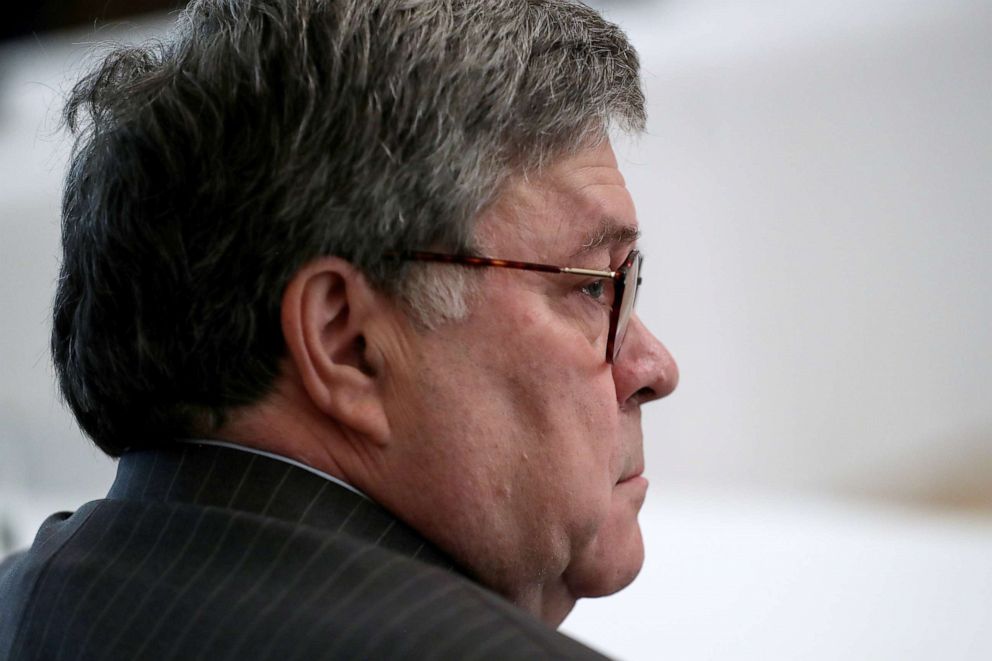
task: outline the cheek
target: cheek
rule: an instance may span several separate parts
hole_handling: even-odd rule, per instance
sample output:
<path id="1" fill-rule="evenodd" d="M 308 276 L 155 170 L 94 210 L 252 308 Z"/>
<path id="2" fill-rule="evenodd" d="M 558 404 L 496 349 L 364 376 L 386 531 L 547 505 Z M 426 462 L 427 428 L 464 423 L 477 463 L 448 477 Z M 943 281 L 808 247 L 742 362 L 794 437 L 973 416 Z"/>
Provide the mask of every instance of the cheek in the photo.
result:
<path id="1" fill-rule="evenodd" d="M 578 480 L 604 483 L 618 476 L 620 448 L 616 391 L 611 370 L 604 357 L 564 314 L 547 306 L 546 297 L 507 288 L 490 293 L 475 309 L 470 320 L 429 337 L 430 354 L 440 358 L 420 368 L 424 382 L 410 399 L 417 402 L 409 417 L 422 417 L 428 412 L 435 422 L 461 428 L 465 445 L 474 445 L 491 457 L 490 470 L 503 463 L 507 473 L 514 468 L 531 479 L 554 479 L 567 488 Z M 435 410 L 443 399 L 452 410 Z M 428 394 L 440 390 L 434 398 Z"/>
<path id="2" fill-rule="evenodd" d="M 520 401 L 519 432 L 527 436 L 530 457 L 527 479 L 539 486 L 539 497 L 531 501 L 531 507 L 547 508 L 546 519 L 563 525 L 573 550 L 587 543 L 609 516 L 614 485 L 624 465 L 618 425 L 618 411 L 615 402 L 615 389 L 609 374 L 569 373 L 563 366 L 554 366 L 549 362 L 550 370 L 534 370 L 542 387 L 540 393 Z"/>
<path id="3" fill-rule="evenodd" d="M 499 328 L 513 339 L 504 343 L 496 357 L 503 380 L 499 389 L 513 399 L 513 408 L 527 424 L 534 437 L 559 453 L 555 463 L 569 472 L 582 471 L 585 479 L 616 474 L 621 453 L 618 403 L 612 371 L 599 350 L 569 318 L 563 319 L 556 311 L 532 307 L 528 311 L 494 320 L 492 328 Z M 587 319 L 580 324 L 586 331 L 590 326 Z"/>

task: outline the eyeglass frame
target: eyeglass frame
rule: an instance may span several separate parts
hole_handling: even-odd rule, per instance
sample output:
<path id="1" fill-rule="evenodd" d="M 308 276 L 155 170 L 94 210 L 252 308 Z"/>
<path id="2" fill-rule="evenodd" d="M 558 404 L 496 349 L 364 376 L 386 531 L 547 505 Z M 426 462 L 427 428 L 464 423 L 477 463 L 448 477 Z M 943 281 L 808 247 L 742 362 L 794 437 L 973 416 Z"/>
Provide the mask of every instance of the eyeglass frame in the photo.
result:
<path id="1" fill-rule="evenodd" d="M 467 255 L 457 255 L 414 250 L 389 252 L 386 257 L 408 261 L 421 261 L 452 264 L 479 268 L 493 267 L 600 278 L 612 280 L 614 284 L 614 297 L 611 305 L 610 322 L 606 351 L 606 363 L 613 364 L 619 354 L 636 301 L 639 288 L 642 281 L 640 270 L 644 256 L 636 249 L 632 249 L 616 270 L 598 270 Z M 622 329 L 619 328 L 624 296 L 630 284 L 627 277 L 632 271 L 635 275 L 628 315 Z"/>

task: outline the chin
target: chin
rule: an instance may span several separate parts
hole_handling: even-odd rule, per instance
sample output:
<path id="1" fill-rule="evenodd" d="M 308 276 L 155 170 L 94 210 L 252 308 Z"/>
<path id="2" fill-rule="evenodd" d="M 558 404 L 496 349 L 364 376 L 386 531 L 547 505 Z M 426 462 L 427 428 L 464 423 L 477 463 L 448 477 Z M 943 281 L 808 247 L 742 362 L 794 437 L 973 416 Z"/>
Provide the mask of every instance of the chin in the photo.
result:
<path id="1" fill-rule="evenodd" d="M 622 558 L 618 558 L 605 580 L 599 585 L 594 594 L 587 596 L 607 596 L 620 591 L 629 586 L 639 574 L 643 566 L 645 554 L 639 527 L 637 529 L 637 541 L 630 544 L 631 548 L 627 549 Z"/>
<path id="2" fill-rule="evenodd" d="M 632 583 L 638 575 L 643 565 L 645 555 L 641 532 L 634 513 L 619 517 L 613 517 L 606 523 L 583 553 L 573 561 L 565 573 L 565 581 L 574 597 L 603 597 L 618 592 Z"/>

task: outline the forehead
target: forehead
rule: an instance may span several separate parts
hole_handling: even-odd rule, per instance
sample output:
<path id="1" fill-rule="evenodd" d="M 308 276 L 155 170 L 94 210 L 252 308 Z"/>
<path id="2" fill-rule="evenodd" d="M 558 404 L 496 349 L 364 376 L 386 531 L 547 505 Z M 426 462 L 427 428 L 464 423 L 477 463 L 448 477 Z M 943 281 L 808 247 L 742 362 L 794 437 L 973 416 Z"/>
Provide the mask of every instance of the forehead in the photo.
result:
<path id="1" fill-rule="evenodd" d="M 635 242 L 638 234 L 638 227 L 634 205 L 609 141 L 600 145 L 563 158 L 535 175 L 517 177 L 511 181 L 498 201 L 480 220 L 478 231 L 479 242 L 496 256 L 538 260 L 562 259 L 596 253 L 607 253 Z"/>

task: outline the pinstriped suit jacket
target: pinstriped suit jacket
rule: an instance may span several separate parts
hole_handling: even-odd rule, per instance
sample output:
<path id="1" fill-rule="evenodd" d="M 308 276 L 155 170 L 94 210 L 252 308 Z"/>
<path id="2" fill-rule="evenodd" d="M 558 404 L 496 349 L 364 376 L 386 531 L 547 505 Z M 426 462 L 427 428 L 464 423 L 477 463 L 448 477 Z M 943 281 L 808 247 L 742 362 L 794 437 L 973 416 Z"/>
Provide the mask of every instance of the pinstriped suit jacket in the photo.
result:
<path id="1" fill-rule="evenodd" d="M 73 514 L 55 514 L 43 524 L 31 549 L 7 559 L 0 567 L 0 659 L 155 659 L 404 659 L 602 659 L 598 654 L 555 632 L 500 597 L 467 580 L 437 549 L 380 507 L 342 487 L 290 464 L 230 449 L 189 445 L 165 450 L 129 454 L 121 459 L 116 480 L 106 499 L 88 503 Z"/>

